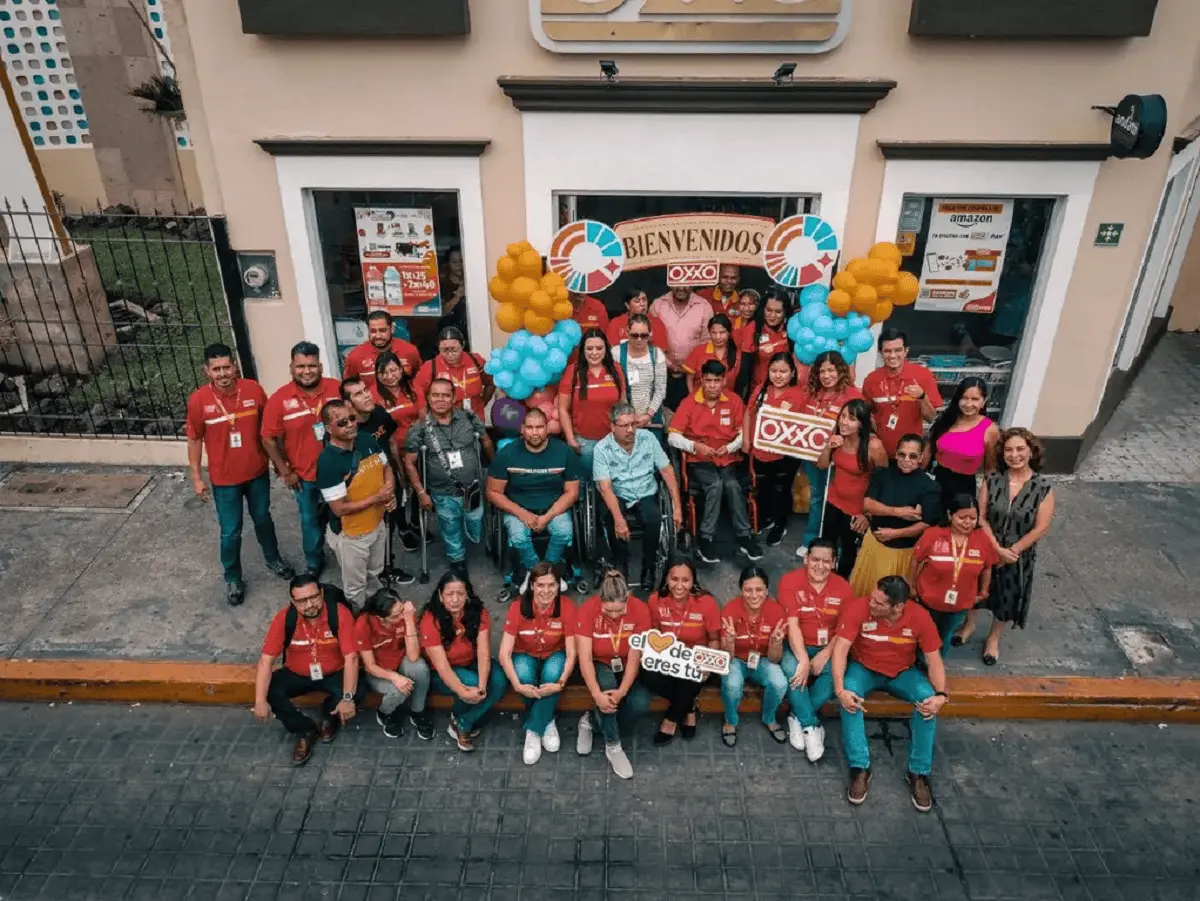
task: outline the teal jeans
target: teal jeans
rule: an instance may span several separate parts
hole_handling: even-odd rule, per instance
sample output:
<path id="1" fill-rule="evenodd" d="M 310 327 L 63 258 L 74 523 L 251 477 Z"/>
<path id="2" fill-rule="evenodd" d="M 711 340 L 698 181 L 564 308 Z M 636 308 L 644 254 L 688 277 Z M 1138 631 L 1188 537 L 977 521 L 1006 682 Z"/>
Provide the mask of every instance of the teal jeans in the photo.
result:
<path id="1" fill-rule="evenodd" d="M 849 661 L 844 680 L 844 688 L 865 699 L 873 691 L 881 689 L 905 702 L 916 704 L 932 696 L 935 692 L 925 675 L 915 667 L 911 667 L 893 678 L 867 669 L 856 661 Z M 911 718 L 911 742 L 908 763 L 909 772 L 928 776 L 931 772 L 937 719 L 926 720 L 915 708 Z M 849 713 L 843 708 L 841 712 L 843 742 L 849 768 L 870 769 L 870 759 L 863 712 Z"/>
<path id="2" fill-rule="evenodd" d="M 504 695 L 508 687 L 508 681 L 500 666 L 494 660 L 489 672 L 486 694 L 483 700 L 473 705 L 464 701 L 452 692 L 449 687 L 435 671 L 432 675 L 432 683 L 431 687 L 434 692 L 454 697 L 452 712 L 462 730 L 469 731 L 477 726 L 479 722 Z M 456 667 L 453 670 L 461 682 L 468 687 L 476 687 L 479 683 L 478 671 L 476 667 Z"/>
<path id="3" fill-rule="evenodd" d="M 790 648 L 785 648 L 782 661 L 780 665 L 789 683 L 789 687 L 787 696 L 792 709 L 792 713 L 804 728 L 820 726 L 819 713 L 824 704 L 833 698 L 832 664 L 827 663 L 821 674 L 810 684 L 794 689 L 790 688 L 790 682 L 797 669 L 798 661 Z M 820 652 L 823 648 L 809 645 L 806 649 L 810 660 Z"/>
<path id="4" fill-rule="evenodd" d="M 951 639 L 966 619 L 968 611 L 943 612 L 935 611 L 927 607 L 926 609 L 929 613 L 938 631 L 941 641 L 941 652 L 944 657 L 951 646 Z"/>
<path id="5" fill-rule="evenodd" d="M 744 660 L 736 658 L 731 660 L 729 673 L 721 678 L 721 691 L 725 723 L 736 727 L 739 722 L 738 708 L 744 693 L 746 682 L 763 687 L 761 714 L 762 722 L 768 726 L 775 723 L 778 709 L 788 689 L 788 683 L 780 664 L 770 662 L 764 655 L 760 658 L 757 669 L 751 670 Z"/>
<path id="6" fill-rule="evenodd" d="M 534 686 L 558 681 L 561 677 L 566 663 L 566 651 L 560 651 L 543 660 L 527 654 L 514 654 L 512 658 L 513 668 L 521 684 Z M 533 699 L 522 697 L 526 710 L 524 728 L 541 736 L 554 719 L 556 711 L 559 695 L 555 694 L 545 698 Z"/>
<path id="7" fill-rule="evenodd" d="M 594 707 L 591 712 L 591 720 L 593 727 L 603 735 L 606 744 L 616 744 L 620 742 L 620 730 L 622 726 L 630 727 L 636 718 L 648 710 L 652 697 L 649 691 L 639 682 L 635 681 L 620 705 L 616 713 L 607 714 Z M 595 672 L 596 680 L 602 692 L 618 689 L 625 673 L 619 675 L 614 673 L 610 667 L 600 662 L 595 662 Z"/>

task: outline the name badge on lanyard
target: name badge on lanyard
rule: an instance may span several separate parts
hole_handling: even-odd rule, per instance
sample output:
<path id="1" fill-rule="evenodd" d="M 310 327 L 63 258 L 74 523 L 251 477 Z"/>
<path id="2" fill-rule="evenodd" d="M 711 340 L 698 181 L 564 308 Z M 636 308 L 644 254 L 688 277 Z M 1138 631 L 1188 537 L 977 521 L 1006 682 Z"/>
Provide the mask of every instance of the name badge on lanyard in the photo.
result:
<path id="1" fill-rule="evenodd" d="M 326 430 L 323 422 L 317 422 L 312 424 L 311 428 L 315 437 L 318 442 L 322 442 L 325 440 Z"/>
<path id="2" fill-rule="evenodd" d="M 746 664 L 747 662 L 747 668 L 753 671 L 757 669 L 759 665 L 761 657 L 760 652 L 752 652 L 748 653 Z"/>
<path id="3" fill-rule="evenodd" d="M 243 445 L 241 432 L 237 431 L 230 431 L 229 436 L 229 446 L 233 449 L 240 449 Z"/>
<path id="4" fill-rule="evenodd" d="M 823 628 L 817 630 L 817 644 L 820 646 L 828 645 L 829 635 L 828 629 Z"/>
<path id="5" fill-rule="evenodd" d="M 898 414 L 892 413 L 886 423 L 886 429 L 890 431 L 896 429 L 898 425 Z"/>
<path id="6" fill-rule="evenodd" d="M 310 679 L 315 682 L 324 679 L 322 667 L 318 662 L 315 661 L 310 664 Z"/>
<path id="7" fill-rule="evenodd" d="M 455 450 L 447 452 L 447 461 L 449 469 L 454 470 L 462 469 L 464 465 L 462 452 Z"/>

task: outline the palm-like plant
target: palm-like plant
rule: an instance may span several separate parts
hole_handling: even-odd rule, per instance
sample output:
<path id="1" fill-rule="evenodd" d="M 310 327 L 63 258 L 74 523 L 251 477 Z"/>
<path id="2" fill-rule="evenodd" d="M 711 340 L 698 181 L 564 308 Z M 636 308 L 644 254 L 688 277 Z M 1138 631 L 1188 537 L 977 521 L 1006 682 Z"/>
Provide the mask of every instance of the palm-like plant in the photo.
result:
<path id="1" fill-rule="evenodd" d="M 173 120 L 182 120 L 186 118 L 181 93 L 177 82 L 173 76 L 156 74 L 129 91 L 130 96 L 147 101 L 150 105 L 141 107 L 147 114 Z"/>

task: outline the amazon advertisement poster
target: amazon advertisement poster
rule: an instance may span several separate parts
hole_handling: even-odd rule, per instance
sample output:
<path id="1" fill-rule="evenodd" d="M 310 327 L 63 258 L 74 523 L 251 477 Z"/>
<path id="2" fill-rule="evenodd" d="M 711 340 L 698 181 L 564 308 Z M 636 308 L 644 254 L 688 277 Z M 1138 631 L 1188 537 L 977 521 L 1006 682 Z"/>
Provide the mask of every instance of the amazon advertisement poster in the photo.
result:
<path id="1" fill-rule="evenodd" d="M 915 306 L 916 310 L 986 313 L 993 312 L 1013 215 L 1014 201 L 999 199 L 964 200 L 960 199 L 935 199 L 921 268 L 920 291 Z"/>
<path id="2" fill-rule="evenodd" d="M 355 207 L 355 220 L 367 311 L 385 310 L 394 316 L 441 316 L 441 303 L 432 210 L 427 208 Z"/>

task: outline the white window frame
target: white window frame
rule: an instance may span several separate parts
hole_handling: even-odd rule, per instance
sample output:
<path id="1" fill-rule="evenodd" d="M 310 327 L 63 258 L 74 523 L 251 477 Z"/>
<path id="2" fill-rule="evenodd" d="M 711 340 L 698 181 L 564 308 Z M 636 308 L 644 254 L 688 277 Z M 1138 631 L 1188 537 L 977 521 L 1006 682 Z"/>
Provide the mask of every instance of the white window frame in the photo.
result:
<path id="1" fill-rule="evenodd" d="M 478 157 L 410 157 L 278 156 L 275 162 L 304 335 L 320 347 L 327 373 L 341 372 L 313 200 L 313 191 L 340 191 L 455 192 L 458 198 L 461 248 L 463 260 L 471 351 L 487 356 L 492 346 L 480 163 Z"/>

